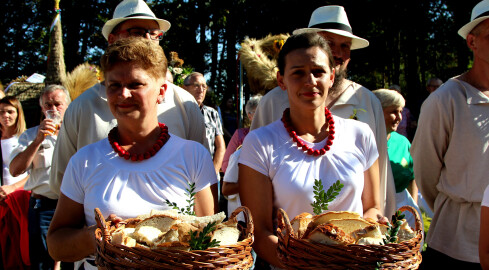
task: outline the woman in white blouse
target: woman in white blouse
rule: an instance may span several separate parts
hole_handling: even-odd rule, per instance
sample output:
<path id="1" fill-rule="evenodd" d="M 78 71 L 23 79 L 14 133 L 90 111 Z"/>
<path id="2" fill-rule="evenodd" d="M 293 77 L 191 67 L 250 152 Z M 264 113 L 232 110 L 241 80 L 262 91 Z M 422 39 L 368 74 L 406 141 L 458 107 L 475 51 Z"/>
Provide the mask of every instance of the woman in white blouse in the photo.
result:
<path id="1" fill-rule="evenodd" d="M 316 33 L 306 33 L 289 37 L 279 54 L 277 79 L 280 87 L 287 91 L 290 107 L 285 110 L 282 119 L 250 132 L 245 138 L 239 158 L 239 194 L 243 204 L 251 210 L 255 227 L 255 238 L 254 249 L 259 257 L 276 267 L 283 267 L 277 255 L 278 238 L 274 233 L 274 213 L 277 208 L 283 208 L 291 218 L 303 212 L 313 213 L 311 203 L 315 200 L 313 187 L 316 179 L 320 180 L 326 189 L 338 180 L 345 185 L 338 196 L 329 206 L 329 210 L 345 210 L 357 212 L 367 218 L 386 222 L 380 211 L 378 153 L 374 136 L 369 126 L 356 120 L 340 118 L 332 115 L 325 106 L 325 101 L 333 84 L 335 74 L 333 57 L 327 42 Z"/>
<path id="2" fill-rule="evenodd" d="M 18 137 L 25 131 L 26 127 L 22 106 L 18 99 L 12 96 L 8 96 L 0 99 L 0 114 L 1 136 L 1 150 L 3 167 L 2 168 L 2 181 L 0 189 L 0 201 L 4 200 L 7 195 L 18 189 L 23 187 L 28 178 L 28 174 L 24 173 L 16 177 L 12 176 L 9 171 L 10 157 L 11 151 L 18 146 Z"/>
<path id="3" fill-rule="evenodd" d="M 195 201 L 194 210 L 197 216 L 213 215 L 217 210 L 217 181 L 211 157 L 206 149 L 199 143 L 182 139 L 172 134 L 166 125 L 157 121 L 157 105 L 162 102 L 167 88 L 166 80 L 167 60 L 161 47 L 151 40 L 140 38 L 125 38 L 110 44 L 101 60 L 101 66 L 104 73 L 108 105 L 117 122 L 117 126 L 109 132 L 108 137 L 81 149 L 71 158 L 64 175 L 58 205 L 49 229 L 47 240 L 50 254 L 55 260 L 66 261 L 77 261 L 85 258 L 84 269 L 97 269 L 94 263 L 95 243 L 95 229 L 94 208 L 99 208 L 104 216 L 118 216 L 113 221 L 134 217 L 154 209 L 162 210 L 172 208 L 166 204 L 166 200 L 176 203 L 181 209 L 188 206 L 187 195 L 190 184 L 195 184 Z"/>

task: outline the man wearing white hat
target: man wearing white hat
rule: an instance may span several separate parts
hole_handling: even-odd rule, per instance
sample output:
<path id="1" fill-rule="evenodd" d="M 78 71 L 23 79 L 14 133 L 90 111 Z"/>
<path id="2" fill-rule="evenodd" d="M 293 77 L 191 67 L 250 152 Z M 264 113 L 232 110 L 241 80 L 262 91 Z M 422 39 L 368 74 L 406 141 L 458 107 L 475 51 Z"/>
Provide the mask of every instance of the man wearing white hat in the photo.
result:
<path id="1" fill-rule="evenodd" d="M 293 34 L 305 32 L 317 32 L 329 42 L 336 65 L 335 82 L 327 97 L 326 104 L 333 114 L 345 118 L 354 118 L 369 125 L 375 136 L 379 154 L 380 200 L 384 209 L 381 209 L 386 217 L 390 217 L 395 209 L 395 187 L 387 153 L 387 139 L 383 111 L 380 102 L 370 90 L 356 83 L 346 79 L 347 71 L 347 66 L 350 60 L 350 51 L 367 47 L 370 42 L 353 34 L 345 11 L 342 6 L 324 6 L 318 8 L 312 13 L 308 28 L 296 29 Z M 251 129 L 267 125 L 279 119 L 282 115 L 284 110 L 289 107 L 287 93 L 278 86 L 267 93 L 260 102 L 254 116 Z"/>
<path id="2" fill-rule="evenodd" d="M 489 143 L 489 48 L 489 0 L 484 0 L 476 5 L 472 11 L 471 21 L 458 30 L 458 34 L 464 38 L 468 47 L 473 53 L 473 66 L 466 72 L 448 80 L 428 97 L 422 106 L 418 126 L 411 149 L 413 159 L 416 182 L 429 207 L 435 212 L 427 236 L 428 247 L 423 256 L 422 268 L 427 269 L 481 269 L 478 247 L 480 226 L 481 202 L 484 190 L 489 184 L 487 173 L 489 158 L 487 150 Z M 485 231 L 489 228 L 481 228 Z"/>
<path id="3" fill-rule="evenodd" d="M 72 155 L 83 146 L 96 142 L 106 137 L 111 129 L 117 124 L 108 106 L 104 81 L 88 89 L 72 102 L 66 111 L 61 129 L 59 133 L 54 155 L 50 179 L 50 185 L 54 192 L 59 194 L 62 180 L 68 162 Z M 170 22 L 157 18 L 148 6 L 143 0 L 124 0 L 116 7 L 112 19 L 106 22 L 102 30 L 102 34 L 110 44 L 119 39 L 131 36 L 140 36 L 152 40 L 157 43 L 162 39 L 163 35 L 170 27 Z M 168 86 L 165 95 L 165 99 L 158 107 L 158 119 L 167 125 L 171 133 L 183 138 L 196 141 L 208 147 L 205 135 L 205 128 L 204 119 L 193 96 L 181 88 L 167 81 Z"/>

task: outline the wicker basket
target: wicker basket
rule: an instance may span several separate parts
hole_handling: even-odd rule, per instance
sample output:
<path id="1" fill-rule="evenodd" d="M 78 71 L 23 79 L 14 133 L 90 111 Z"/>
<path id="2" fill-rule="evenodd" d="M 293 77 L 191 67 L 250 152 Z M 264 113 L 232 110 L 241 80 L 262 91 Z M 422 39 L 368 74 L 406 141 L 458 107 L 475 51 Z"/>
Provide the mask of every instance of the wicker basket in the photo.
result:
<path id="1" fill-rule="evenodd" d="M 146 248 L 136 247 L 130 247 L 110 243 L 110 235 L 111 229 L 110 222 L 106 223 L 99 209 L 95 209 L 95 213 L 98 227 L 95 232 L 97 245 L 97 250 L 96 263 L 99 269 L 220 269 L 224 268 L 229 269 L 249 269 L 253 264 L 253 259 L 251 254 L 253 239 L 253 232 L 254 228 L 252 218 L 249 209 L 243 206 L 236 209 L 229 218 L 233 218 L 242 211 L 246 221 L 246 227 L 238 226 L 241 232 L 240 238 L 240 242 L 234 245 L 221 246 L 202 250 L 183 251 L 181 250 L 151 250 Z"/>
<path id="2" fill-rule="evenodd" d="M 326 245 L 313 243 L 305 240 L 296 238 L 287 215 L 283 209 L 279 209 L 278 214 L 278 255 L 283 264 L 289 269 L 387 269 L 417 269 L 421 261 L 420 244 L 422 237 L 421 222 L 418 214 L 416 210 L 410 206 L 403 206 L 398 210 L 411 212 L 415 216 L 416 222 L 416 236 L 412 239 L 395 244 L 379 245 Z"/>

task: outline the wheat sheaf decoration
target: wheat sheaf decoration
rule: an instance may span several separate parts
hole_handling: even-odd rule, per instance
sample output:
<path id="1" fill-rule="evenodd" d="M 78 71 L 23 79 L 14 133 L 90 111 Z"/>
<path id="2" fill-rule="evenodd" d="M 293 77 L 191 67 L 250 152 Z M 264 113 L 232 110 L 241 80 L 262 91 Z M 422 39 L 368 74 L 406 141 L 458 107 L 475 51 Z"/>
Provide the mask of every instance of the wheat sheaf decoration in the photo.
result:
<path id="1" fill-rule="evenodd" d="M 241 44 L 241 48 L 239 52 L 241 62 L 246 71 L 251 90 L 255 93 L 259 93 L 263 94 L 274 88 L 278 85 L 277 83 L 276 74 L 278 70 L 277 65 L 277 61 L 278 55 L 284 43 L 290 35 L 288 34 L 271 35 L 271 34 L 262 39 L 246 38 Z"/>
<path id="2" fill-rule="evenodd" d="M 76 98 L 86 90 L 103 80 L 103 72 L 95 65 L 90 64 L 86 62 L 75 67 L 72 72 L 68 73 L 64 84 L 70 94 L 72 101 Z"/>

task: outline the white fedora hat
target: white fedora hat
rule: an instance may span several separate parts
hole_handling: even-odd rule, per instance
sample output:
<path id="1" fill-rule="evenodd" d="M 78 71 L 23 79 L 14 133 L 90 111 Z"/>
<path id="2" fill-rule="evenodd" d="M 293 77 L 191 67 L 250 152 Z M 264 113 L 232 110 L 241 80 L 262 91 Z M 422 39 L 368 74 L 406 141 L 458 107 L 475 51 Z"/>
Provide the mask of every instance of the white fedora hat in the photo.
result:
<path id="1" fill-rule="evenodd" d="M 348 37 L 352 38 L 352 43 L 351 50 L 363 48 L 369 46 L 369 42 L 367 40 L 354 35 L 345 11 L 342 6 L 337 6 L 331 5 L 317 8 L 312 14 L 309 23 L 308 28 L 303 28 L 293 31 L 293 34 L 297 34 L 305 32 L 318 32 L 325 31 Z"/>
<path id="2" fill-rule="evenodd" d="M 457 33 L 465 39 L 466 39 L 467 35 L 480 23 L 485 20 L 489 18 L 489 0 L 485 0 L 480 2 L 473 8 L 471 15 L 471 21 L 459 29 Z"/>
<path id="3" fill-rule="evenodd" d="M 157 18 L 148 6 L 143 0 L 125 0 L 118 4 L 114 12 L 112 19 L 107 21 L 103 27 L 102 32 L 103 36 L 108 40 L 108 36 L 117 25 L 122 22 L 126 20 L 135 19 L 141 19 L 152 20 L 156 21 L 159 25 L 159 29 L 165 32 L 170 28 L 170 23 L 166 20 Z"/>

